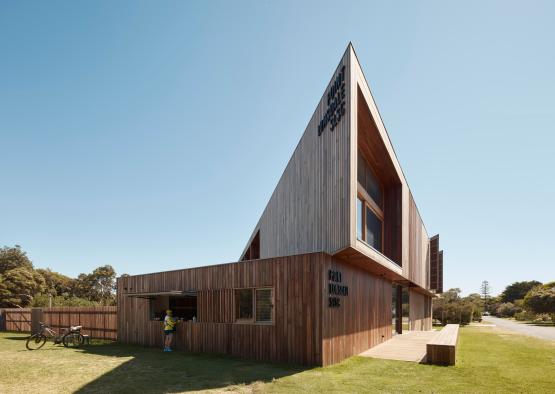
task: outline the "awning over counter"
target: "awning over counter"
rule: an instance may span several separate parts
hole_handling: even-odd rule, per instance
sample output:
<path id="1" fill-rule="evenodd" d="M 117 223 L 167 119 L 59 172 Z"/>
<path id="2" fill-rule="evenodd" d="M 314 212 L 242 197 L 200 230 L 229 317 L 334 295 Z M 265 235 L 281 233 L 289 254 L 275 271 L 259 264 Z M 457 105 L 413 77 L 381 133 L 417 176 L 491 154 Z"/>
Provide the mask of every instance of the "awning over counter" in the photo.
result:
<path id="1" fill-rule="evenodd" d="M 123 293 L 125 296 L 139 298 L 152 299 L 161 296 L 184 297 L 197 296 L 197 290 L 187 290 L 183 291 L 179 290 L 173 290 L 171 291 L 149 292 Z"/>

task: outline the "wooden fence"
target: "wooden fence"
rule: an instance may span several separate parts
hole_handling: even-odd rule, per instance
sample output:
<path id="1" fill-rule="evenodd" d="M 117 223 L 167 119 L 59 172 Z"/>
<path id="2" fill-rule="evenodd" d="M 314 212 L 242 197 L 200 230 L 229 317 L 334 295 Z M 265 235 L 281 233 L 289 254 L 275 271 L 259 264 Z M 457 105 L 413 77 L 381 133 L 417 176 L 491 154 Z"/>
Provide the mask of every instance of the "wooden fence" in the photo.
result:
<path id="1" fill-rule="evenodd" d="M 117 306 L 105 306 L 103 307 L 64 307 L 42 308 L 6 309 L 0 309 L 0 313 L 5 321 L 5 327 L 0 327 L 0 329 L 11 331 L 29 332 L 38 328 L 39 321 L 43 322 L 47 324 L 56 331 L 62 330 L 71 326 L 82 325 L 82 334 L 87 334 L 92 338 L 117 340 Z"/>
<path id="2" fill-rule="evenodd" d="M 7 308 L 5 309 L 0 309 L 0 330 L 12 331 L 25 332 L 31 332 L 31 308 Z"/>

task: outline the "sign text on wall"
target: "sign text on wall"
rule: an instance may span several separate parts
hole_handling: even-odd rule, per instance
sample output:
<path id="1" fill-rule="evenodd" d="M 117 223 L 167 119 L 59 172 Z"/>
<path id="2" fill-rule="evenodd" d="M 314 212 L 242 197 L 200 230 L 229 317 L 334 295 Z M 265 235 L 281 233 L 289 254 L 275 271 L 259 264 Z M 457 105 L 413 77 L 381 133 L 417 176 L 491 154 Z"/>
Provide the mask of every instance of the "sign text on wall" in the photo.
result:
<path id="1" fill-rule="evenodd" d="M 328 307 L 340 307 L 340 296 L 348 296 L 348 286 L 342 285 L 342 275 L 340 271 L 332 270 L 328 270 L 328 290 L 329 296 Z"/>
<path id="2" fill-rule="evenodd" d="M 327 93 L 327 109 L 323 117 L 318 124 L 318 136 L 320 136 L 325 130 L 328 124 L 330 124 L 330 131 L 334 131 L 339 122 L 345 114 L 345 66 L 342 67 L 329 89 Z"/>

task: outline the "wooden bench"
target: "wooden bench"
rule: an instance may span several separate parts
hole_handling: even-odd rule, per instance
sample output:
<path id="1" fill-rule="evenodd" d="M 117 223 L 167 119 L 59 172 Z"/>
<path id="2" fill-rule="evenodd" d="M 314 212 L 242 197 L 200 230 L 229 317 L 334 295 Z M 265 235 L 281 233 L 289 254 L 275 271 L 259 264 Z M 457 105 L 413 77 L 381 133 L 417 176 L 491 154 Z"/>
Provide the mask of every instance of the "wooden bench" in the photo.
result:
<path id="1" fill-rule="evenodd" d="M 440 365 L 455 365 L 456 349 L 458 338 L 459 324 L 447 324 L 431 341 L 427 343 L 427 362 L 431 364 Z"/>

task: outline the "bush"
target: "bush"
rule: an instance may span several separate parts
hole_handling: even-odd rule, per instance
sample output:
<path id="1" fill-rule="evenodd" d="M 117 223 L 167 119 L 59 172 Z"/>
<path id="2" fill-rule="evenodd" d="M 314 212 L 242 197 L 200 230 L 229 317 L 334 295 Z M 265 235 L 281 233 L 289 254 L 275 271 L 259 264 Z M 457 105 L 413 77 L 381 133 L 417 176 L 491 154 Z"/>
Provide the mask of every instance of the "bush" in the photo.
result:
<path id="1" fill-rule="evenodd" d="M 52 297 L 52 307 L 60 307 L 65 306 L 69 307 L 90 306 L 96 306 L 101 305 L 101 303 L 82 298 L 71 296 L 65 295 L 67 296 L 56 296 Z M 34 297 L 32 304 L 32 307 L 48 307 L 50 303 L 49 296 L 45 294 L 41 294 Z"/>
<path id="2" fill-rule="evenodd" d="M 514 315 L 515 319 L 519 321 L 531 321 L 535 319 L 536 319 L 536 314 L 524 310 L 520 312 L 519 312 Z"/>
<path id="3" fill-rule="evenodd" d="M 516 315 L 514 314 L 521 312 L 523 309 L 519 307 L 510 302 L 506 302 L 499 305 L 496 310 L 496 315 L 500 317 L 512 317 Z"/>

